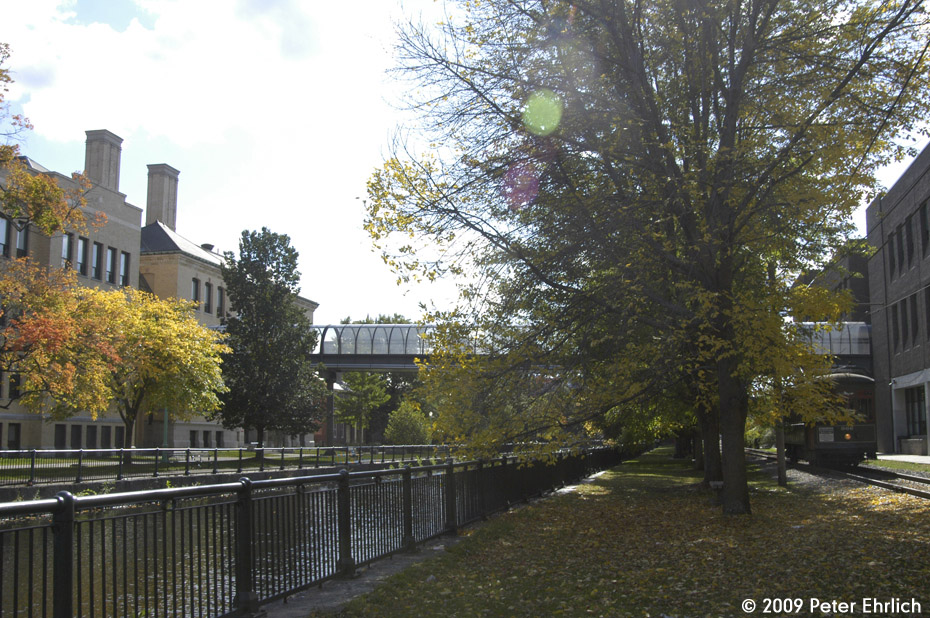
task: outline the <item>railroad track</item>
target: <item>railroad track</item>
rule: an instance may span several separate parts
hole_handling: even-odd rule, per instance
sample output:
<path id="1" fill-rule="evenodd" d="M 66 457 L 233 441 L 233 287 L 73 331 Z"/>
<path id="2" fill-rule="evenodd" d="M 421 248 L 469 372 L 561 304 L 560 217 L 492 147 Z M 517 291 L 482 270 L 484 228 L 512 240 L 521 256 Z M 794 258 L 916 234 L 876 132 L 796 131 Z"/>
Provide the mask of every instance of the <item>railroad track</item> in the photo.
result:
<path id="1" fill-rule="evenodd" d="M 806 464 L 789 464 L 790 467 L 815 474 L 828 472 L 855 481 L 923 498 L 930 499 L 930 478 L 920 476 L 905 474 L 887 470 L 872 469 L 860 467 L 856 468 L 833 468 L 817 467 Z M 746 449 L 747 453 L 764 459 L 775 460 L 776 454 L 756 449 Z"/>

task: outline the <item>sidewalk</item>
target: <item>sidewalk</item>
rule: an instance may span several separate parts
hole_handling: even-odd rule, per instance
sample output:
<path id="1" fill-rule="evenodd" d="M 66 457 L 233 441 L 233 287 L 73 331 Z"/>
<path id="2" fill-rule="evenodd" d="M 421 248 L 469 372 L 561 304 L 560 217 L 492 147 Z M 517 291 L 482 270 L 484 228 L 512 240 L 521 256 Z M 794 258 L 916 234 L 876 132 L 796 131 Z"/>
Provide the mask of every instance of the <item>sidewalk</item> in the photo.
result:
<path id="1" fill-rule="evenodd" d="M 929 456 L 894 454 L 878 454 L 876 459 L 881 460 L 897 461 L 922 464 L 930 466 L 930 456 Z"/>

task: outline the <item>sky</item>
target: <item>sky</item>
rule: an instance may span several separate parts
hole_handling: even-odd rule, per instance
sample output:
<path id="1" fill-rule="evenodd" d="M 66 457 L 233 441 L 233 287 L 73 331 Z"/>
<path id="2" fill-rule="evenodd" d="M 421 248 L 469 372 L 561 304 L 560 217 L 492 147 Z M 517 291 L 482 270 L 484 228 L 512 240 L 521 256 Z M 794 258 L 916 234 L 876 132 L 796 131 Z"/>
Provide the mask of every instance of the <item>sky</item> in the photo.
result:
<path id="1" fill-rule="evenodd" d="M 31 0 L 4 3 L 0 40 L 11 45 L 9 64 L 15 80 L 7 99 L 35 125 L 20 146 L 22 152 L 49 169 L 67 174 L 83 168 L 85 130 L 108 129 L 122 138 L 120 189 L 132 205 L 145 208 L 148 163 L 166 163 L 179 170 L 177 232 L 197 244 L 212 243 L 218 251 L 236 251 L 241 231 L 265 228 L 288 235 L 300 255 L 301 295 L 321 304 L 313 319 L 320 324 L 397 312 L 413 319 L 420 317 L 420 303 L 448 309 L 456 295 L 452 283 L 399 285 L 362 228 L 366 180 L 382 161 L 395 128 L 406 119 L 397 107 L 402 87 L 386 73 L 393 64 L 394 22 L 405 17 L 432 19 L 441 5 L 430 0 L 329 2 L 303 0 Z"/>
<path id="2" fill-rule="evenodd" d="M 242 230 L 268 229 L 289 235 L 300 256 L 301 294 L 321 304 L 313 319 L 321 324 L 388 313 L 420 318 L 420 305 L 449 310 L 455 299 L 453 283 L 396 285 L 396 277 L 375 252 L 362 226 L 366 181 L 383 160 L 394 129 L 409 119 L 396 108 L 405 87 L 386 72 L 393 66 L 394 22 L 407 18 L 439 21 L 443 3 L 432 0 L 363 0 L 324 2 L 317 0 L 32 0 L 4 3 L 0 40 L 11 45 L 10 67 L 15 80 L 7 99 L 35 124 L 20 149 L 43 166 L 66 174 L 83 168 L 85 130 L 107 129 L 123 138 L 120 189 L 131 204 L 145 208 L 147 164 L 166 163 L 180 171 L 177 232 L 197 244 L 210 243 L 219 251 L 236 251 Z M 885 170 L 880 179 L 889 187 L 907 167 L 909 160 Z M 854 219 L 864 235 L 864 205 Z"/>

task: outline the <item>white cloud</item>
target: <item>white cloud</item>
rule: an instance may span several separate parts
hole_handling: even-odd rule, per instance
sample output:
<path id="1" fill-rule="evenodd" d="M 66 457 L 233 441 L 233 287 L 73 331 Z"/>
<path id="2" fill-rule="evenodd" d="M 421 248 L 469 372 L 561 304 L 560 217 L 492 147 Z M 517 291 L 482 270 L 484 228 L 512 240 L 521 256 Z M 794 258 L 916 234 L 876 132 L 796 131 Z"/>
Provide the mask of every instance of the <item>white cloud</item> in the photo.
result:
<path id="1" fill-rule="evenodd" d="M 368 313 L 414 313 L 417 301 L 433 295 L 420 290 L 404 296 L 361 230 L 361 201 L 368 175 L 380 162 L 383 147 L 397 118 L 383 99 L 394 97 L 384 71 L 391 65 L 392 23 L 400 5 L 381 0 L 347 3 L 327 3 L 293 0 L 134 0 L 144 19 L 133 19 L 120 31 L 103 23 L 82 23 L 75 2 L 32 0 L 5 6 L 0 38 L 12 46 L 11 66 L 16 72 L 12 100 L 19 100 L 44 144 L 65 144 L 67 152 L 80 152 L 85 130 L 105 128 L 124 138 L 121 189 L 133 204 L 144 206 L 147 163 L 168 163 L 180 169 L 178 232 L 197 242 L 211 242 L 224 249 L 235 249 L 241 230 L 267 227 L 290 235 L 301 256 L 304 294 L 321 303 L 320 314 L 328 319 Z M 59 151 L 30 151 L 39 162 L 54 161 Z M 82 160 L 60 164 L 64 172 L 81 166 Z M 413 5 L 431 10 L 433 2 L 424 1 Z"/>

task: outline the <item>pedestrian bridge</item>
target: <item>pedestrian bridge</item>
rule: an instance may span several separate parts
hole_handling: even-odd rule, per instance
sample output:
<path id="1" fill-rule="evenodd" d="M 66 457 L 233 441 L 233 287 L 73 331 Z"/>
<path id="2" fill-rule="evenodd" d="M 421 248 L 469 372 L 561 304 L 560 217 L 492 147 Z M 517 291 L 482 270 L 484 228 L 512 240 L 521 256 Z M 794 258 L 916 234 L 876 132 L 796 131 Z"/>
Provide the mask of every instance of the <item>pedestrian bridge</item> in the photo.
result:
<path id="1" fill-rule="evenodd" d="M 435 330 L 435 325 L 399 324 L 342 324 L 338 325 L 313 325 L 318 334 L 317 344 L 311 358 L 316 362 L 323 363 L 330 371 L 416 371 L 415 359 L 423 359 L 430 354 L 429 334 Z"/>

